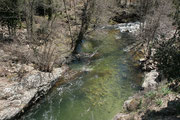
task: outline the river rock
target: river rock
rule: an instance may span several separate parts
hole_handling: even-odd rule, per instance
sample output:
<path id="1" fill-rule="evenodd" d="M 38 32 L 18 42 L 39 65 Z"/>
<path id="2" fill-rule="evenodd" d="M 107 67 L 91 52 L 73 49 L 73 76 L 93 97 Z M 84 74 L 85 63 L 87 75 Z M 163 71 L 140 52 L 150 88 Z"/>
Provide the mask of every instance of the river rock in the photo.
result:
<path id="1" fill-rule="evenodd" d="M 155 89 L 157 87 L 158 83 L 156 81 L 159 75 L 159 73 L 155 70 L 151 70 L 151 72 L 145 73 L 144 81 L 142 85 L 143 88 L 146 89 Z"/>
<path id="2" fill-rule="evenodd" d="M 118 113 L 114 118 L 113 120 L 141 120 L 143 119 L 138 117 L 140 116 L 133 114 L 128 114 L 122 113 Z"/>
<path id="3" fill-rule="evenodd" d="M 146 62 L 146 58 L 141 58 L 140 57 L 139 62 L 142 63 Z"/>
<path id="4" fill-rule="evenodd" d="M 0 67 L 0 77 L 3 77 L 7 75 L 4 68 Z"/>
<path id="5" fill-rule="evenodd" d="M 128 111 L 134 111 L 138 109 L 140 104 L 140 100 L 136 98 L 132 98 L 124 102 L 123 108 Z"/>
<path id="6" fill-rule="evenodd" d="M 128 114 L 120 113 L 116 115 L 113 120 L 126 120 L 130 117 L 129 116 Z"/>

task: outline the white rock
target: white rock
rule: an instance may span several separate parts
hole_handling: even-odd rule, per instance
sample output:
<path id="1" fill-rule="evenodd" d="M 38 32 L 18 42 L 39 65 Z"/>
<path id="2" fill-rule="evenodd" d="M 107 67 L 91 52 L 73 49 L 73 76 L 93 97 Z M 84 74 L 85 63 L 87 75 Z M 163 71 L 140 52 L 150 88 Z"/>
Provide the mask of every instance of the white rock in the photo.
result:
<path id="1" fill-rule="evenodd" d="M 138 60 L 141 62 L 145 62 L 146 60 L 146 58 L 142 58 Z"/>
<path id="2" fill-rule="evenodd" d="M 151 72 L 145 74 L 144 83 L 143 81 L 142 87 L 145 89 L 151 88 L 154 89 L 157 87 L 158 83 L 156 81 L 157 77 L 158 79 L 159 74 L 156 70 L 152 70 Z"/>
<path id="3" fill-rule="evenodd" d="M 120 113 L 116 115 L 113 120 L 128 120 L 126 119 L 130 116 L 128 114 Z"/>

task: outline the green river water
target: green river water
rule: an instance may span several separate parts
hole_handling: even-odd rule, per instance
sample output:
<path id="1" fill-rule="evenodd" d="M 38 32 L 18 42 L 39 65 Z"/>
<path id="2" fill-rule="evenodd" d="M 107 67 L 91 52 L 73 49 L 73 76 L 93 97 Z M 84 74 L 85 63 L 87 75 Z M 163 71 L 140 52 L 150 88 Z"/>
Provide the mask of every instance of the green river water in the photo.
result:
<path id="1" fill-rule="evenodd" d="M 122 110 L 123 102 L 130 96 L 134 93 L 138 91 L 138 87 L 141 81 L 142 75 L 135 66 L 131 56 L 127 53 L 122 50 L 133 41 L 130 36 L 125 34 L 120 34 L 120 32 L 116 32 L 105 30 L 101 32 L 95 32 L 88 38 L 84 41 L 80 51 L 83 52 L 94 53 L 92 52 L 97 51 L 97 55 L 94 56 L 89 63 L 88 60 L 76 61 L 69 66 L 74 70 L 85 69 L 89 72 L 84 73 L 74 80 L 73 81 L 55 88 L 36 105 L 30 110 L 21 118 L 24 120 L 112 120 L 115 115 Z M 121 39 L 116 39 L 117 34 L 121 36 Z"/>

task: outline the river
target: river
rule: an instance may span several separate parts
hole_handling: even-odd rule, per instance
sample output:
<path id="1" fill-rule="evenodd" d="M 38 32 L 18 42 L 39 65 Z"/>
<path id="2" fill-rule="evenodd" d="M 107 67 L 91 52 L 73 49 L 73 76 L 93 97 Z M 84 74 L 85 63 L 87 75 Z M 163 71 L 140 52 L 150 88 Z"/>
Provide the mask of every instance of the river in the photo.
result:
<path id="1" fill-rule="evenodd" d="M 85 69 L 86 71 L 73 81 L 63 85 L 57 86 L 46 96 L 38 103 L 29 110 L 21 119 L 26 120 L 111 120 L 116 114 L 122 110 L 123 102 L 130 96 L 137 92 L 141 83 L 142 77 L 142 73 L 136 68 L 136 64 L 133 60 L 132 56 L 128 53 L 123 51 L 125 47 L 133 42 L 133 37 L 132 37 L 126 33 L 122 33 L 118 30 L 102 30 L 91 33 L 83 42 L 80 52 L 87 53 L 92 53 L 97 50 L 97 54 L 90 60 L 82 60 L 71 63 L 70 68 L 76 70 L 80 70 Z"/>

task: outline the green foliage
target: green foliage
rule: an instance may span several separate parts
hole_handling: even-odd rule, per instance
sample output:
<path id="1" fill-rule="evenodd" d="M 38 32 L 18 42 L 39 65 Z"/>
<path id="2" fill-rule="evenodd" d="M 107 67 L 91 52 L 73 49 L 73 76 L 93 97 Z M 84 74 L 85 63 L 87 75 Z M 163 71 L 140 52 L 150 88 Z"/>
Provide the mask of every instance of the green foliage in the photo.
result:
<path id="1" fill-rule="evenodd" d="M 180 1 L 178 0 L 173 0 L 173 2 L 175 6 L 176 11 L 174 13 L 174 17 L 173 17 L 175 21 L 174 23 L 176 26 L 177 24 L 179 28 L 177 29 L 180 29 Z"/>
<path id="2" fill-rule="evenodd" d="M 54 9 L 52 5 L 53 5 L 53 0 L 38 0 L 36 4 L 36 14 L 41 15 L 39 16 L 43 16 L 48 15 L 48 19 L 51 20 L 52 19 L 52 15 L 54 11 Z"/>
<path id="3" fill-rule="evenodd" d="M 155 98 L 157 93 L 154 91 L 150 91 L 146 93 L 145 96 L 147 98 L 154 99 Z"/>
<path id="4" fill-rule="evenodd" d="M 32 14 L 30 13 L 36 11 L 37 14 L 45 16 L 46 15 L 48 15 L 48 19 L 51 20 L 52 18 L 53 9 L 53 5 L 52 7 L 53 0 L 34 0 L 34 6 L 30 1 L 32 0 L 1 0 L 0 5 L 0 25 L 8 27 L 9 33 L 11 35 L 15 34 L 16 29 L 18 25 L 21 25 L 21 21 L 24 20 L 25 20 L 25 15 L 26 17 L 28 16 L 27 14 Z M 26 4 L 26 2 L 31 6 L 32 4 L 32 8 L 35 10 L 29 11 L 26 9 L 28 8 L 25 8 Z M 26 12 L 28 11 L 28 13 Z"/>
<path id="5" fill-rule="evenodd" d="M 171 92 L 169 88 L 167 87 L 163 87 L 161 90 L 162 94 L 165 96 L 169 94 Z"/>
<path id="6" fill-rule="evenodd" d="M 177 38 L 174 38 L 172 39 L 170 40 L 161 44 L 157 51 L 157 53 L 155 55 L 155 59 L 158 63 L 158 67 L 160 71 L 161 70 L 167 78 L 175 78 L 180 77 L 180 49 L 178 44 L 180 43 L 174 41 L 176 40 L 173 40 Z"/>
<path id="7" fill-rule="evenodd" d="M 176 27 L 176 32 L 172 38 L 167 41 L 166 41 L 161 44 L 160 45 L 158 49 L 157 48 L 157 53 L 155 55 L 155 59 L 158 63 L 158 66 L 159 70 L 163 72 L 166 77 L 170 80 L 180 78 L 180 45 L 180 1 L 178 0 L 174 0 L 174 3 L 176 11 L 175 11 L 173 15 L 174 23 L 173 23 L 177 28 Z"/>
<path id="8" fill-rule="evenodd" d="M 138 108 L 141 109 L 143 105 L 143 99 L 141 97 L 138 105 Z"/>
<path id="9" fill-rule="evenodd" d="M 161 107 L 163 103 L 164 102 L 160 99 L 156 99 L 156 101 L 155 101 L 157 106 Z"/>
<path id="10" fill-rule="evenodd" d="M 0 3 L 0 21 L 1 25 L 4 25 L 8 27 L 10 35 L 11 34 L 15 31 L 15 30 L 17 26 L 17 25 L 20 21 L 20 9 L 19 5 L 20 1 L 18 0 L 12 0 L 14 1 L 6 0 L 2 0 Z"/>

